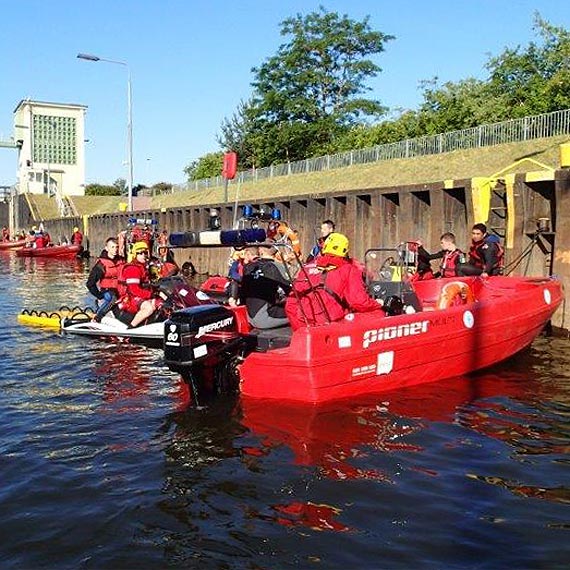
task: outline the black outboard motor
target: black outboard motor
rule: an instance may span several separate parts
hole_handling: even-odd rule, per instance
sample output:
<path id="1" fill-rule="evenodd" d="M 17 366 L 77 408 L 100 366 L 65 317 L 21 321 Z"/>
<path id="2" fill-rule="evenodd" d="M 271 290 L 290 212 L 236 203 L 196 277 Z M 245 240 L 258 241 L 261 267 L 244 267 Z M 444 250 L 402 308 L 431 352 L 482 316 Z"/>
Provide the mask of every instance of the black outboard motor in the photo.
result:
<path id="1" fill-rule="evenodd" d="M 237 374 L 235 367 L 248 344 L 248 336 L 239 332 L 237 316 L 232 310 L 220 305 L 210 304 L 190 307 L 173 313 L 164 326 L 164 348 L 165 362 L 170 370 L 180 373 L 186 381 L 190 383 L 194 389 L 198 388 L 195 383 L 208 384 L 207 388 L 213 388 L 218 392 L 237 387 Z M 229 382 L 236 386 L 228 386 Z"/>

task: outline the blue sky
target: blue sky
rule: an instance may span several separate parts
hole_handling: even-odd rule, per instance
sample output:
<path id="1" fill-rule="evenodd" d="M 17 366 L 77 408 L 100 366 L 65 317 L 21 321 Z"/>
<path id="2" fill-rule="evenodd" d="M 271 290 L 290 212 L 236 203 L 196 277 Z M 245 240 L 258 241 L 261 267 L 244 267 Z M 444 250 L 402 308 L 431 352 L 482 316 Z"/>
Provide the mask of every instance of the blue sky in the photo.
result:
<path id="1" fill-rule="evenodd" d="M 421 102 L 420 81 L 437 76 L 443 81 L 455 81 L 471 76 L 485 78 L 484 65 L 490 55 L 497 55 L 507 46 L 525 45 L 533 38 L 532 23 L 535 10 L 553 24 L 570 28 L 570 11 L 566 0 L 472 0 L 468 2 L 444 0 L 351 0 L 97 0 L 89 3 L 76 0 L 0 0 L 2 27 L 0 35 L 0 139 L 8 139 L 12 135 L 13 110 L 22 98 L 88 105 L 86 124 L 86 182 L 111 183 L 119 177 L 126 178 L 126 69 L 117 65 L 76 60 L 79 51 L 128 62 L 133 79 L 134 183 L 184 182 L 183 168 L 195 158 L 218 149 L 216 136 L 223 118 L 231 116 L 241 99 L 247 99 L 251 92 L 252 68 L 274 54 L 284 40 L 279 34 L 279 23 L 288 16 L 316 11 L 319 5 L 358 20 L 369 15 L 372 28 L 397 37 L 376 60 L 384 70 L 371 84 L 371 95 L 390 108 L 415 108 Z M 0 148 L 0 185 L 15 182 L 16 152 Z"/>

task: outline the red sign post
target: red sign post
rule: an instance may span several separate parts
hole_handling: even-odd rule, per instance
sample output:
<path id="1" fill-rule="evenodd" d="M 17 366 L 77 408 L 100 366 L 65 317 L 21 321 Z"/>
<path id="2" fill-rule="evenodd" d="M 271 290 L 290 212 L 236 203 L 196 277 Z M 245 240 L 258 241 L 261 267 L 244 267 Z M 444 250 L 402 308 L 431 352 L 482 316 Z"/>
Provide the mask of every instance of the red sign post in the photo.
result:
<path id="1" fill-rule="evenodd" d="M 237 170 L 237 154 L 234 152 L 229 152 L 224 154 L 223 161 L 222 176 L 224 179 L 224 202 L 228 202 L 228 180 L 232 179 L 235 177 Z"/>

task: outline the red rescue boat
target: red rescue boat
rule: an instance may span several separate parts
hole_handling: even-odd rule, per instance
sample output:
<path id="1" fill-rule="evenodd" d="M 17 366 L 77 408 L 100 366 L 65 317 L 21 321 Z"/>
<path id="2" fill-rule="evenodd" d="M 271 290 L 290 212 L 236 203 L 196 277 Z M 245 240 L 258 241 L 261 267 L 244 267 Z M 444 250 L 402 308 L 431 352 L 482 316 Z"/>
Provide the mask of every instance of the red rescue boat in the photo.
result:
<path id="1" fill-rule="evenodd" d="M 76 245 L 55 245 L 40 248 L 26 247 L 16 251 L 16 255 L 20 257 L 52 257 L 72 259 L 81 255 L 84 251 L 82 246 Z"/>
<path id="2" fill-rule="evenodd" d="M 223 371 L 239 370 L 239 384 L 242 394 L 254 398 L 265 398 L 316 403 L 397 389 L 463 375 L 495 364 L 515 354 L 529 345 L 543 329 L 563 300 L 563 287 L 556 278 L 506 277 L 468 277 L 413 282 L 408 298 L 409 304 L 416 307 L 416 313 L 386 316 L 381 312 L 350 314 L 341 321 L 318 326 L 300 328 L 292 333 L 289 328 L 249 332 L 237 313 L 229 308 L 213 305 L 176 312 L 165 325 L 165 361 L 172 370 L 180 372 L 194 386 L 204 371 L 210 380 L 226 381 Z"/>
<path id="3" fill-rule="evenodd" d="M 20 240 L 14 240 L 0 241 L 0 250 L 2 250 L 18 248 L 22 247 L 26 244 L 26 240 L 22 239 Z"/>
<path id="4" fill-rule="evenodd" d="M 373 313 L 354 314 L 350 319 L 323 326 L 299 329 L 293 333 L 288 347 L 272 351 L 251 353 L 240 368 L 242 394 L 257 397 L 270 397 L 291 400 L 318 402 L 404 387 L 462 375 L 500 362 L 531 344 L 547 323 L 563 300 L 561 283 L 555 279 L 494 277 L 489 279 L 473 278 L 418 281 L 413 287 L 423 309 L 417 313 L 380 318 Z M 463 283 L 472 292 L 474 300 L 463 305 L 447 307 L 446 294 L 456 283 Z"/>

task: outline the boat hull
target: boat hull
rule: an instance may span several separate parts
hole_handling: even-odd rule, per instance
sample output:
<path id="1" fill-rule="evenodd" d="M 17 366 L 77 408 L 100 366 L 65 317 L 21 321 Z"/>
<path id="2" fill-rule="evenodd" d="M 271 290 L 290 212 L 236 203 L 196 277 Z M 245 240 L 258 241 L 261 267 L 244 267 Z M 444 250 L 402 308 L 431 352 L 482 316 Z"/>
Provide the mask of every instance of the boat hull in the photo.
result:
<path id="1" fill-rule="evenodd" d="M 268 398 L 318 403 L 425 383 L 466 374 L 502 361 L 530 345 L 542 330 L 562 301 L 562 285 L 554 279 L 496 277 L 491 279 L 467 278 L 461 280 L 469 284 L 475 294 L 476 302 L 440 310 L 427 310 L 410 315 L 388 317 L 375 313 L 355 314 L 338 323 L 296 330 L 288 347 L 250 354 L 240 368 L 241 390 L 244 395 L 255 398 Z M 426 310 L 435 303 L 447 279 L 415 284 L 416 291 Z"/>
<path id="2" fill-rule="evenodd" d="M 71 259 L 76 257 L 82 253 L 82 246 L 70 245 L 62 245 L 60 246 L 50 246 L 42 248 L 25 247 L 16 251 L 16 255 L 20 257 L 45 257 L 50 258 L 54 257 Z"/>
<path id="3" fill-rule="evenodd" d="M 1 241 L 0 244 L 0 250 L 4 250 L 11 249 L 20 248 L 24 246 L 26 242 L 25 240 L 16 240 L 12 241 Z"/>

